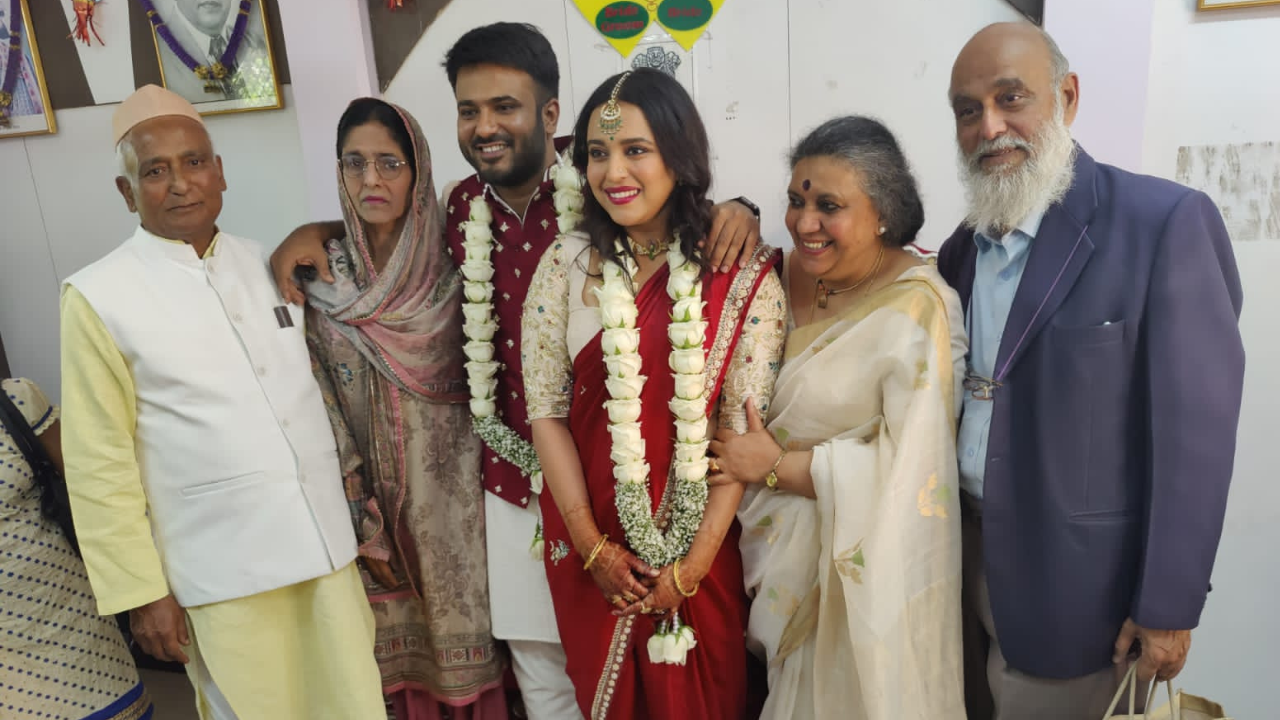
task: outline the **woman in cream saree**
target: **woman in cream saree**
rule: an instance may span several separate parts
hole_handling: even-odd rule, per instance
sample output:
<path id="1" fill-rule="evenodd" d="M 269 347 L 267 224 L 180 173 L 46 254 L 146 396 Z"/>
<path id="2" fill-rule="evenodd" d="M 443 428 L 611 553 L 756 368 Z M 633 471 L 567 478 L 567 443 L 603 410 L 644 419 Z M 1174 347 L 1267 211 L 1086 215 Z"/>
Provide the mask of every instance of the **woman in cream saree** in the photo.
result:
<path id="1" fill-rule="evenodd" d="M 955 428 L 966 342 L 958 298 L 932 267 L 903 249 L 923 220 L 906 164 L 887 130 L 870 120 L 843 117 L 818 129 L 796 149 L 788 224 L 798 244 L 784 271 L 793 318 L 766 430 L 752 412 L 753 429 L 741 437 L 721 432 L 712 446 L 726 478 L 749 484 L 739 513 L 746 588 L 754 598 L 749 621 L 748 646 L 768 662 L 770 692 L 763 717 L 893 720 L 947 720 L 964 717 L 961 665 L 960 544 Z M 858 228 L 840 224 L 838 209 L 853 193 L 864 196 L 874 239 L 859 247 Z M 823 253 L 843 244 L 851 248 L 814 277 Z M 912 195 L 915 219 L 904 221 L 894 193 Z M 866 285 L 842 298 L 841 268 Z M 886 148 L 899 165 L 897 183 L 884 171 Z M 842 171 L 852 180 L 846 192 L 831 187 Z M 826 213 L 809 223 L 805 213 Z"/>

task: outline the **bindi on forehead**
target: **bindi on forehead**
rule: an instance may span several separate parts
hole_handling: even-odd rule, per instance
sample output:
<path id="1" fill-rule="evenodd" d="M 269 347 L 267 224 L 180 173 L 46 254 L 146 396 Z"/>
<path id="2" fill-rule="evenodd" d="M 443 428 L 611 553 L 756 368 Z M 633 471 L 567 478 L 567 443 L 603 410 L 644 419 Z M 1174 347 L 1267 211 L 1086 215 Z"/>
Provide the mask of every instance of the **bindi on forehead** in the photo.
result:
<path id="1" fill-rule="evenodd" d="M 803 190 L 807 191 L 811 189 L 811 182 L 809 179 L 805 179 L 802 184 Z"/>

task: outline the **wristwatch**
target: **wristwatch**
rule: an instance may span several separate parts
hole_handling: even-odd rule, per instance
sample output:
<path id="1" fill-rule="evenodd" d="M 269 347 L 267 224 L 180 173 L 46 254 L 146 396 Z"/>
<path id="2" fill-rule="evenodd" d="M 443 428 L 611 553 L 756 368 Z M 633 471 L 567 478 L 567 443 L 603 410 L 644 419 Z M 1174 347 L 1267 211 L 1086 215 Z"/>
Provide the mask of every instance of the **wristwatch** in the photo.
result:
<path id="1" fill-rule="evenodd" d="M 783 448 L 773 466 L 770 470 L 765 479 L 765 483 L 767 488 L 776 490 L 779 480 L 776 471 L 780 464 L 787 454 L 787 449 Z"/>
<path id="2" fill-rule="evenodd" d="M 760 208 L 750 200 L 744 196 L 740 196 L 732 200 L 740 203 L 749 209 L 758 221 L 761 216 Z"/>

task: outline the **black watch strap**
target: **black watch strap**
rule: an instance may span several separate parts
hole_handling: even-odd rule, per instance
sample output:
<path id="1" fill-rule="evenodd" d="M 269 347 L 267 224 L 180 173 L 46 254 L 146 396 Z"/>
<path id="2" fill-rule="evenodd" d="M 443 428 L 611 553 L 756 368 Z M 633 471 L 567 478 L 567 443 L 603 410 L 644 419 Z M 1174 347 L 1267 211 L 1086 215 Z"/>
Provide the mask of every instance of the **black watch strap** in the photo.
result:
<path id="1" fill-rule="evenodd" d="M 757 205 L 744 196 L 740 196 L 733 199 L 739 203 L 740 203 L 749 209 L 753 213 L 757 220 L 759 220 L 761 216 L 760 209 Z"/>

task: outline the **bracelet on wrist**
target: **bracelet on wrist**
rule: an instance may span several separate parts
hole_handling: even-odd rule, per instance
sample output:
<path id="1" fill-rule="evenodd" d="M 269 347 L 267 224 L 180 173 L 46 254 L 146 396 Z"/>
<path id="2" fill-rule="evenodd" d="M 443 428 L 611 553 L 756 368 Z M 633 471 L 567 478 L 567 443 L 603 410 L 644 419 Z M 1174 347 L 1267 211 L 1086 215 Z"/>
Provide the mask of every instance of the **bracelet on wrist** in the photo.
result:
<path id="1" fill-rule="evenodd" d="M 677 559 L 674 564 L 672 576 L 678 591 L 684 598 L 690 598 L 697 594 L 700 585 L 700 581 L 694 585 L 692 591 L 686 591 L 680 582 L 679 571 L 681 559 Z"/>
<path id="2" fill-rule="evenodd" d="M 584 565 L 584 570 L 589 570 L 594 561 L 608 540 L 608 534 L 603 534 L 589 555 Z"/>

